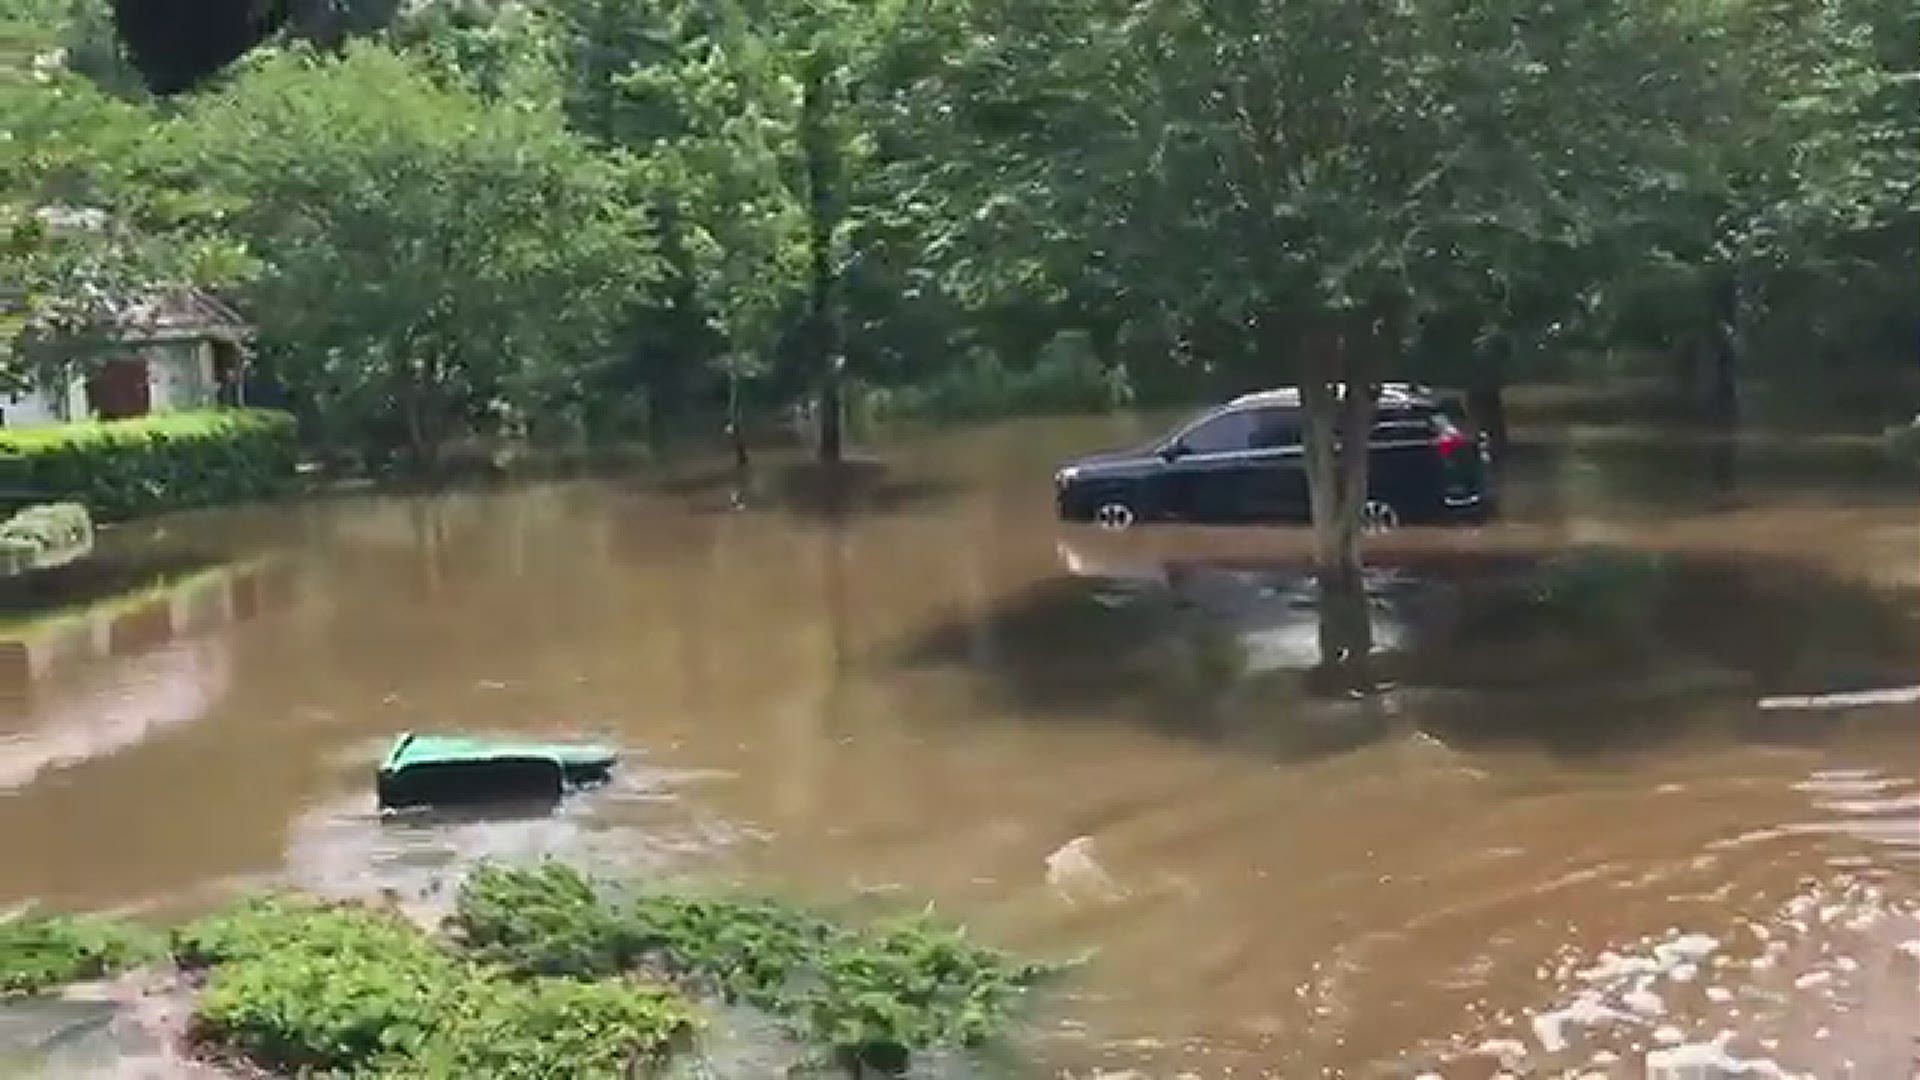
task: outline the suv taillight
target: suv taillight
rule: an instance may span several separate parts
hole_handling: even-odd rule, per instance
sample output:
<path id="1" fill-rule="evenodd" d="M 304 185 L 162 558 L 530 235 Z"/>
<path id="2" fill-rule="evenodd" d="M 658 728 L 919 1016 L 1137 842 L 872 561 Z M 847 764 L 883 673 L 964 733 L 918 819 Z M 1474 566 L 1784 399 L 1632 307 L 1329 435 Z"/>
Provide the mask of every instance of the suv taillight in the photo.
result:
<path id="1" fill-rule="evenodd" d="M 1458 429 L 1448 425 L 1438 433 L 1433 444 L 1434 448 L 1442 459 L 1450 459 L 1457 453 L 1468 448 L 1471 444 L 1469 437 Z"/>

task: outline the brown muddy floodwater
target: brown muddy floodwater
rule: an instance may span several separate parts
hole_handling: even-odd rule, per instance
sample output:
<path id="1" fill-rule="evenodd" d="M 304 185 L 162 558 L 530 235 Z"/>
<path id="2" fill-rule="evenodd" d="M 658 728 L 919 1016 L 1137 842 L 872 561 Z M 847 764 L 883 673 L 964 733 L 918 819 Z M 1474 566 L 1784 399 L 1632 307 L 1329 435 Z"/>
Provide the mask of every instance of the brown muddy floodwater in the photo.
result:
<path id="1" fill-rule="evenodd" d="M 1482 530 L 1409 530 L 1375 543 L 1371 599 L 1384 693 L 1363 699 L 1317 690 L 1315 601 L 1299 529 L 1091 532 L 1055 525 L 1048 479 L 1057 458 L 1129 439 L 1125 422 L 1019 423 L 898 439 L 836 504 L 784 461 L 766 461 L 738 509 L 722 472 L 585 480 L 435 497 L 354 495 L 172 518 L 110 536 L 95 576 L 62 585 L 98 599 L 47 618 L 44 596 L 7 586 L 0 696 L 0 904 L 188 909 L 262 880 L 426 899 L 474 858 L 562 856 L 604 873 L 715 878 L 816 900 L 934 907 L 999 945 L 1051 959 L 1091 954 L 1022 1032 L 1020 1076 L 1243 1076 L 1738 1075 L 1909 1077 L 1920 1037 L 1920 701 L 1895 694 L 1822 709 L 1807 696 L 1920 685 L 1920 489 L 1842 446 L 1721 460 L 1684 442 L 1556 436 L 1514 456 L 1506 519 Z M 382 821 L 372 812 L 372 761 L 402 729 L 594 736 L 626 748 L 618 782 L 545 816 Z M 159 565 L 167 583 L 127 594 L 127 581 Z"/>

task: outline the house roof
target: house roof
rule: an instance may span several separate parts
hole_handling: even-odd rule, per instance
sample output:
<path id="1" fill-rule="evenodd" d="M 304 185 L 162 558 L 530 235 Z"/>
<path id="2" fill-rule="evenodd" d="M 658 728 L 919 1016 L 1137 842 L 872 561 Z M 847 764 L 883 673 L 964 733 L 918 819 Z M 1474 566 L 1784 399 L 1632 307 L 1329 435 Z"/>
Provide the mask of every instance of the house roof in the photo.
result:
<path id="1" fill-rule="evenodd" d="M 124 342 L 149 342 L 211 338 L 239 342 L 250 335 L 251 325 L 231 307 L 202 289 L 182 289 L 136 299 L 120 307 L 112 320 L 111 333 Z"/>
<path id="2" fill-rule="evenodd" d="M 107 314 L 94 329 L 84 335 L 126 343 L 140 343 L 208 339 L 240 342 L 251 335 L 251 325 L 231 307 L 204 290 L 188 287 L 160 290 L 144 295 L 110 297 L 101 307 Z M 52 204 L 40 207 L 33 214 L 52 234 L 72 234 L 104 231 L 114 223 L 110 215 L 97 207 Z"/>

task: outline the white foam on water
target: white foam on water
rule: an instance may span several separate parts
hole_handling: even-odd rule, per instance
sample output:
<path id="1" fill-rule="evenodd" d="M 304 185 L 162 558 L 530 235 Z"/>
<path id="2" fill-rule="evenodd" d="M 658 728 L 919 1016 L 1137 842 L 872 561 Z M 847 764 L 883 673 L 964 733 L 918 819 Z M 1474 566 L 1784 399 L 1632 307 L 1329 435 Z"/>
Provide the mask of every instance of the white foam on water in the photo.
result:
<path id="1" fill-rule="evenodd" d="M 1753 1077 L 1771 1080 L 1791 1080 L 1796 1076 L 1769 1059 L 1742 1059 L 1730 1053 L 1731 1033 L 1723 1032 L 1712 1041 L 1688 1043 L 1650 1051 L 1646 1059 L 1648 1080 L 1720 1080 L 1727 1077 Z"/>
<path id="2" fill-rule="evenodd" d="M 1732 916 L 1720 937 L 1680 927 L 1586 955 L 1568 947 L 1530 965 L 1541 984 L 1558 989 L 1545 1005 L 1512 1018 L 1504 1010 L 1453 1041 L 1453 1053 L 1496 1054 L 1506 1070 L 1540 1076 L 1644 1075 L 1650 1080 L 1721 1080 L 1804 1076 L 1892 1076 L 1893 1063 L 1908 1063 L 1920 1033 L 1920 998 L 1913 967 L 1920 962 L 1920 899 L 1885 881 L 1845 876 L 1807 885 L 1771 912 Z M 1482 1076 L 1465 1057 L 1442 1057 L 1434 1067 L 1461 1067 Z M 1513 1056 L 1516 1035 L 1534 1050 L 1523 1062 Z M 1854 1064 L 1841 1073 L 1842 1054 Z"/>
<path id="3" fill-rule="evenodd" d="M 1593 1027 L 1631 1018 L 1626 1014 L 1606 1005 L 1598 992 L 1587 991 L 1579 994 L 1573 1002 L 1563 1008 L 1542 1013 L 1532 1018 L 1531 1025 L 1536 1039 L 1547 1052 L 1556 1053 L 1567 1048 L 1566 1028 L 1570 1025 L 1582 1027 Z"/>
<path id="4" fill-rule="evenodd" d="M 1643 983 L 1621 995 L 1622 1003 L 1634 1012 L 1649 1017 L 1663 1015 L 1666 1011 L 1665 1003 L 1661 996 L 1655 993 Z"/>
<path id="5" fill-rule="evenodd" d="M 1789 709 L 1818 710 L 1920 703 L 1920 685 L 1902 687 L 1808 695 L 1788 695 L 1768 697 L 1760 700 L 1759 708 L 1763 710 L 1784 710 Z"/>

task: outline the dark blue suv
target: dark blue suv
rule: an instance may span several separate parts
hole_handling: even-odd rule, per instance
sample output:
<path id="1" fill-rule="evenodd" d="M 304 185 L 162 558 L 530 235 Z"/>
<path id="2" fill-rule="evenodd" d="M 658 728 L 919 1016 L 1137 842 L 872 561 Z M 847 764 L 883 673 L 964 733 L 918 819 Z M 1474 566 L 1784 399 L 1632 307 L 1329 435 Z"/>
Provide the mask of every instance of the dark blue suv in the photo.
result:
<path id="1" fill-rule="evenodd" d="M 1057 509 L 1062 520 L 1094 522 L 1115 529 L 1153 520 L 1198 523 L 1303 522 L 1311 519 L 1302 443 L 1304 417 L 1297 389 L 1283 388 L 1245 395 L 1203 412 L 1155 442 L 1134 450 L 1093 455 L 1065 464 L 1055 475 Z M 1371 441 L 1369 496 L 1362 513 L 1362 526 L 1375 531 L 1413 522 L 1479 520 L 1491 512 L 1490 458 L 1484 442 L 1461 431 L 1429 390 L 1391 383 L 1380 390 Z"/>

